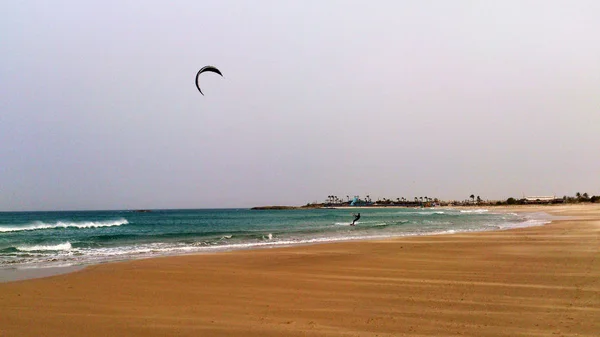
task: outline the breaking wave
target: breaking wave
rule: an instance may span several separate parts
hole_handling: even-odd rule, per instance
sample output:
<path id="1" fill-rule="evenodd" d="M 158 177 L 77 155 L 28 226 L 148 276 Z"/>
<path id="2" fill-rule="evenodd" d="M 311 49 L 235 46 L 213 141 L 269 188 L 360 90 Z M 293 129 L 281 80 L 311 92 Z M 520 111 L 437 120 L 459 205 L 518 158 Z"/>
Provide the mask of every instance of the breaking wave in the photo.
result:
<path id="1" fill-rule="evenodd" d="M 460 210 L 460 213 L 472 213 L 479 214 L 486 213 L 489 211 L 486 209 L 476 209 L 472 210 Z"/>
<path id="2" fill-rule="evenodd" d="M 54 223 L 46 223 L 38 221 L 28 224 L 20 226 L 4 227 L 0 227 L 0 232 L 12 232 L 25 231 L 42 230 L 60 228 L 78 228 L 80 229 L 87 228 L 110 227 L 123 225 L 129 222 L 125 219 L 118 219 L 120 220 L 97 221 L 70 222 L 66 221 L 58 221 Z"/>
<path id="3" fill-rule="evenodd" d="M 16 247 L 17 250 L 22 251 L 30 252 L 37 251 L 68 251 L 72 249 L 71 243 L 69 242 L 65 242 L 67 243 L 63 243 L 55 245 L 42 245 L 26 246 L 22 246 Z"/>

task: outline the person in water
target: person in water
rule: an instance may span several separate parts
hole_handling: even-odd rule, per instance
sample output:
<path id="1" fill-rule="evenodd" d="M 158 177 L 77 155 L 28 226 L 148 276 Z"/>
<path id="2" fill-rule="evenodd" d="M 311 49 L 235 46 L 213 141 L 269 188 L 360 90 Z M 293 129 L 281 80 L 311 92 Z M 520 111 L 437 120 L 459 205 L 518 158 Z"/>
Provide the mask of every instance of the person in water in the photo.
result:
<path id="1" fill-rule="evenodd" d="M 356 213 L 358 214 L 354 214 L 354 219 L 352 223 L 351 222 L 351 226 L 354 226 L 356 221 L 360 219 L 360 213 Z"/>

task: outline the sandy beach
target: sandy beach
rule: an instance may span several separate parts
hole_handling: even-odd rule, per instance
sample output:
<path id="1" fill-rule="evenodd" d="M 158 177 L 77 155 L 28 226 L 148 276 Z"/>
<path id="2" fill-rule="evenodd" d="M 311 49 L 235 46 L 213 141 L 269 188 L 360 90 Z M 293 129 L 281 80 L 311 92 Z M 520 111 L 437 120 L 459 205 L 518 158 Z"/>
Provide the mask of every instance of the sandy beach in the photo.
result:
<path id="1" fill-rule="evenodd" d="M 97 265 L 67 274 L 0 284 L 0 336 L 456 336 L 599 336 L 600 329 L 600 205 L 578 205 L 495 208 L 510 212 L 545 212 L 570 218 L 543 226 L 492 232 L 415 237 L 388 240 L 333 243 L 316 245 L 161 258 Z"/>

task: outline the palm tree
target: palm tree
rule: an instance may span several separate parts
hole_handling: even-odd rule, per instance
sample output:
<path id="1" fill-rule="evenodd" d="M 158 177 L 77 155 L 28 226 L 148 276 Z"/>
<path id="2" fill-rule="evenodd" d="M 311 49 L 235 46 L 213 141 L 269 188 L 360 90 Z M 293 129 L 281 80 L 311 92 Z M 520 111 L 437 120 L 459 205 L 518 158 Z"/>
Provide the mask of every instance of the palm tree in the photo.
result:
<path id="1" fill-rule="evenodd" d="M 475 197 L 472 193 L 470 196 L 470 198 L 471 198 L 473 203 L 474 203 Z"/>
<path id="2" fill-rule="evenodd" d="M 481 203 L 482 200 L 481 200 L 480 196 L 477 196 L 477 203 Z"/>

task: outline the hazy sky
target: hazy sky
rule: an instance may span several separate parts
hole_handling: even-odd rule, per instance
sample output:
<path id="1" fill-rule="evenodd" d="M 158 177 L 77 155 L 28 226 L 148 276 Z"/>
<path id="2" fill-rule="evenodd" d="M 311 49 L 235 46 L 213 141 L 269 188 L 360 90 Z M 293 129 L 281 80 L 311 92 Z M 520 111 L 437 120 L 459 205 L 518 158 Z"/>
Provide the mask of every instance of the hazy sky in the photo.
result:
<path id="1" fill-rule="evenodd" d="M 272 204 L 297 205 L 324 200 L 328 195 L 414 198 L 420 196 L 465 200 L 471 193 L 486 199 L 504 199 L 510 196 L 600 194 L 600 1 L 445 1 L 316 1 L 219 0 L 211 1 L 102 1 L 1 1 L 0 6 L 0 210 L 105 209 L 243 207 Z M 200 77 L 204 96 L 195 89 L 194 78 L 200 67 L 211 64 L 221 69 L 225 78 L 208 72 Z"/>

